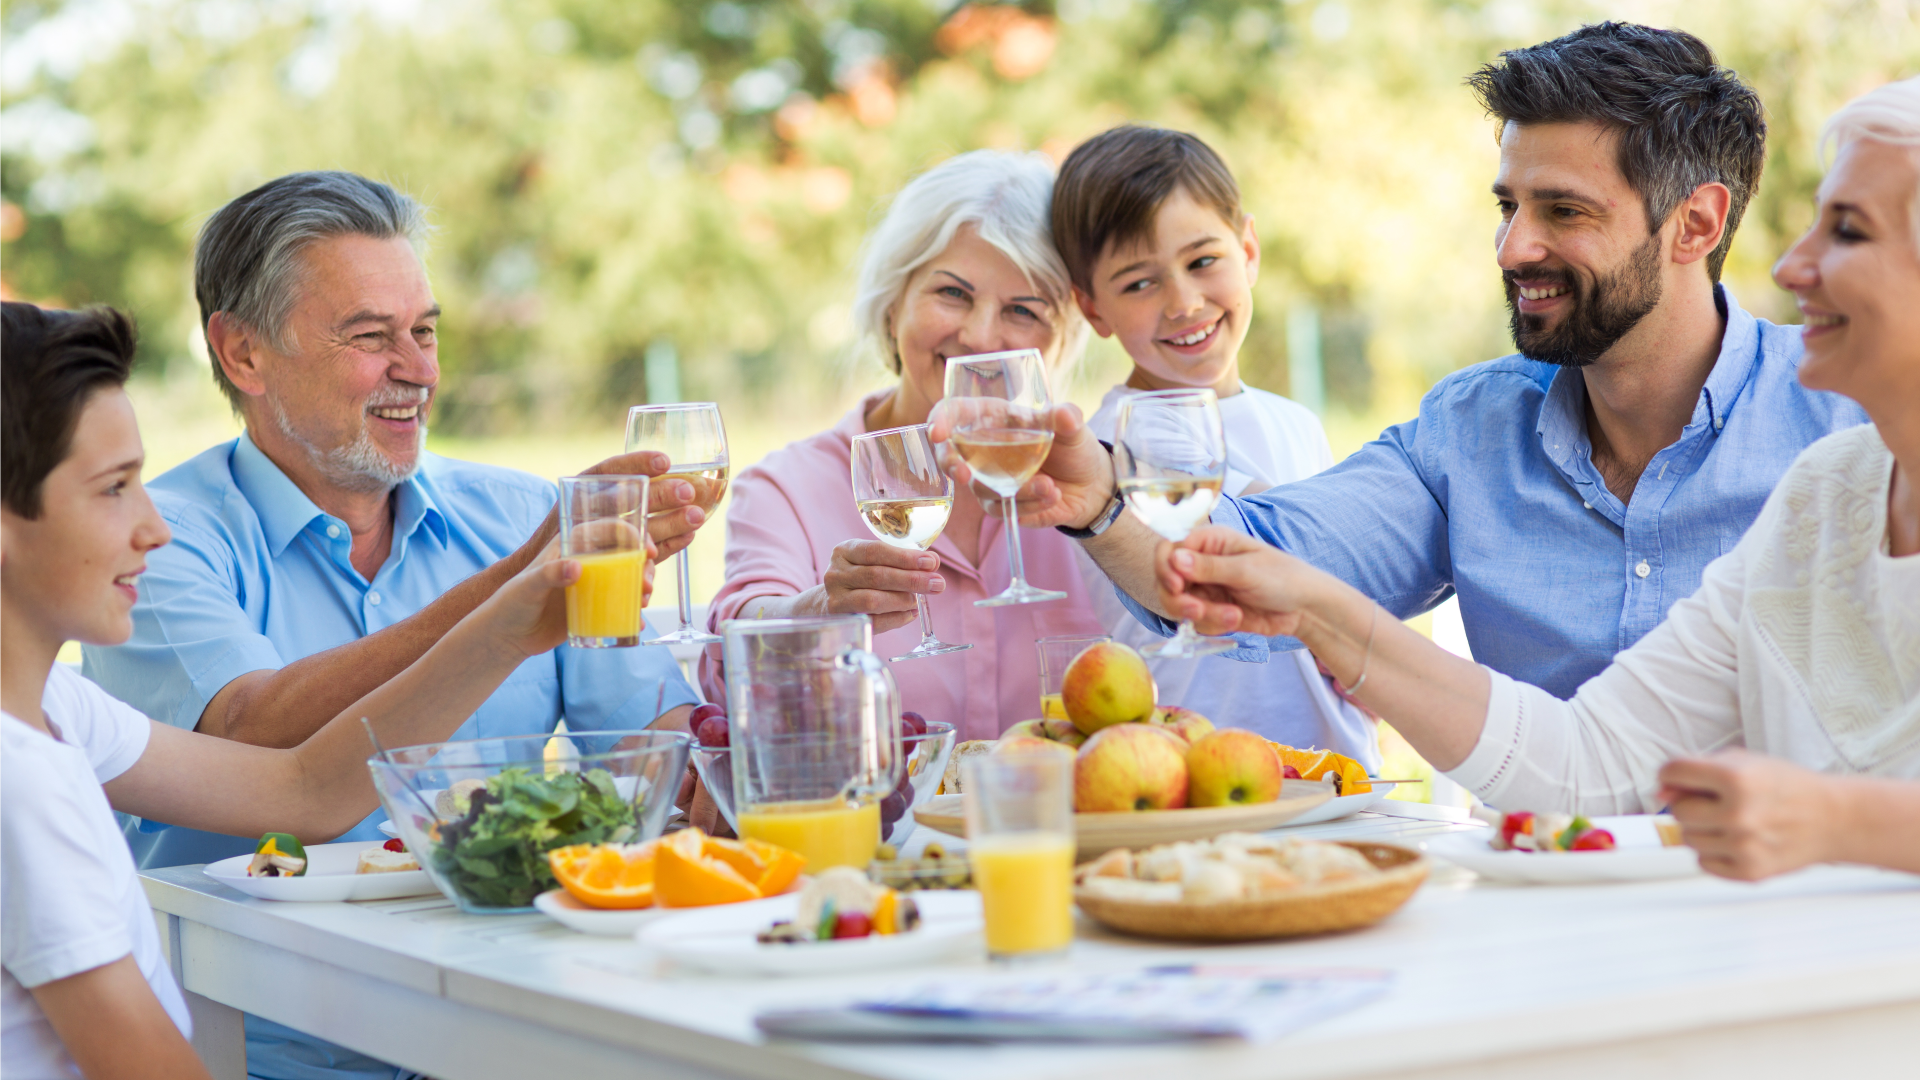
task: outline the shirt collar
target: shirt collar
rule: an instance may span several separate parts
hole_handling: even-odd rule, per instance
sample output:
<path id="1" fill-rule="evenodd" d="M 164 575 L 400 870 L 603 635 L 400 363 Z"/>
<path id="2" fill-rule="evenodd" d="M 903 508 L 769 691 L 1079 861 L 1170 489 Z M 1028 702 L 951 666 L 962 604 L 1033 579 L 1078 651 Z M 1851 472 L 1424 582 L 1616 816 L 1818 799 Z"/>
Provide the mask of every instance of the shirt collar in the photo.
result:
<path id="1" fill-rule="evenodd" d="M 274 558 L 280 556 L 295 537 L 317 520 L 330 518 L 254 443 L 245 431 L 238 438 L 232 457 L 234 483 L 257 517 Z M 444 545 L 449 539 L 444 515 L 422 477 L 427 472 L 432 455 L 422 453 L 421 470 L 398 487 L 395 514 L 395 538 L 411 537 L 423 524 Z"/>
<path id="2" fill-rule="evenodd" d="M 1757 318 L 1743 310 L 1722 285 L 1714 286 L 1715 303 L 1725 319 L 1720 349 L 1697 402 L 1692 421 L 1717 435 L 1759 361 L 1760 345 Z M 1536 430 L 1549 457 L 1564 468 L 1587 447 L 1584 380 L 1578 368 L 1560 368 L 1554 374 L 1541 405 Z"/>
<path id="3" fill-rule="evenodd" d="M 1761 347 L 1758 320 L 1742 308 L 1724 286 L 1715 285 L 1714 296 L 1725 322 L 1719 354 L 1705 384 L 1693 418 L 1693 423 L 1704 423 L 1717 435 L 1723 427 L 1741 392 L 1750 381 L 1760 359 Z"/>

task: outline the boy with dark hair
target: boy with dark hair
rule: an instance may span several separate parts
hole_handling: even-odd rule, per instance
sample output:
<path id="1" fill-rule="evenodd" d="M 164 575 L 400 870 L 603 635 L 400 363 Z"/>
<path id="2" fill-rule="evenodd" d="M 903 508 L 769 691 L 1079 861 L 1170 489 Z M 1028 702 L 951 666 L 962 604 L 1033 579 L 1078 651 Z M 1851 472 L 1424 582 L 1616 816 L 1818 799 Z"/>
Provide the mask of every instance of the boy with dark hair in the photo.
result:
<path id="1" fill-rule="evenodd" d="M 1312 475 L 1332 465 L 1330 446 L 1318 418 L 1300 404 L 1241 382 L 1237 356 L 1252 317 L 1251 288 L 1258 275 L 1260 248 L 1231 172 L 1216 153 L 1193 134 L 1126 125 L 1094 137 L 1073 150 L 1062 166 L 1053 191 L 1052 236 L 1070 275 L 1076 301 L 1096 333 L 1116 338 L 1134 362 L 1128 380 L 1110 390 L 1088 426 L 1098 437 L 1112 441 L 1122 401 L 1142 391 L 1195 387 L 1212 389 L 1218 396 L 1228 449 L 1227 495 L 1246 495 Z M 1306 651 L 1256 668 L 1213 656 L 1149 660 L 1163 701 L 1196 710 L 1220 724 L 1248 728 L 1284 744 L 1332 749 L 1372 765 L 1379 763 L 1374 724 L 1363 712 L 1340 698 Z M 1140 647 L 1157 639 L 1128 612 L 1091 559 L 1082 563 L 1097 614 L 1115 639 Z"/>
<path id="2" fill-rule="evenodd" d="M 124 385 L 134 352 L 133 324 L 111 308 L 65 313 L 7 301 L 0 344 L 0 427 L 5 499 L 0 500 L 0 914 L 0 1076 L 85 1076 L 93 1080 L 206 1080 L 208 1072 L 191 1047 L 188 1007 L 166 964 L 150 908 L 113 811 L 242 836 L 285 830 L 308 842 L 330 839 L 357 823 L 377 802 L 365 762 L 371 747 L 358 719 L 366 716 L 389 746 L 444 740 L 527 657 L 554 647 L 565 635 L 561 590 L 578 575 L 577 564 L 546 555 L 502 586 L 407 669 L 356 701 L 294 748 L 271 749 L 214 738 L 153 721 L 54 659 L 66 640 L 109 645 L 126 640 L 145 556 L 169 541 L 169 531 L 140 483 L 143 448 Z"/>
<path id="3" fill-rule="evenodd" d="M 1698 588 L 1706 565 L 1736 544 L 1791 461 L 1818 438 L 1866 419 L 1854 402 L 1799 386 L 1800 335 L 1747 314 L 1716 278 L 1732 232 L 1755 186 L 1766 143 L 1758 99 L 1688 33 L 1608 22 L 1504 55 L 1470 80 L 1499 124 L 1495 243 L 1519 353 L 1452 373 L 1427 393 L 1418 414 L 1322 474 L 1235 501 L 1247 532 L 1355 586 L 1398 619 L 1425 612 L 1455 594 L 1475 660 L 1566 698 Z M 1157 610 L 1153 534 L 1117 514 L 1111 456 L 1068 413 L 1059 419 L 1050 458 L 1026 492 L 1024 524 L 1071 527 L 1142 618 L 1171 631 Z M 1246 637 L 1244 659 L 1301 646 L 1293 637 Z"/>

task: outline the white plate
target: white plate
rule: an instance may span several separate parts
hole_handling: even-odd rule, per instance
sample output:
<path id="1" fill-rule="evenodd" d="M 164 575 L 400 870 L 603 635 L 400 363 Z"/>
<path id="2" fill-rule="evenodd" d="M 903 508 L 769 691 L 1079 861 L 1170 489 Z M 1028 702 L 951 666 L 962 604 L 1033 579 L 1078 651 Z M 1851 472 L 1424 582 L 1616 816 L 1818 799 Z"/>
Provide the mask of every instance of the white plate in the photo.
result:
<path id="1" fill-rule="evenodd" d="M 571 929 L 584 934 L 620 937 L 629 936 L 646 924 L 680 912 L 655 906 L 636 909 L 597 909 L 585 905 L 562 889 L 553 889 L 536 896 L 534 904 L 540 911 Z"/>
<path id="2" fill-rule="evenodd" d="M 355 874 L 359 853 L 367 849 L 381 847 L 381 842 L 361 841 L 312 845 L 305 848 L 309 862 L 308 873 L 298 877 L 249 877 L 246 871 L 252 855 L 236 856 L 207 865 L 203 871 L 209 878 L 253 896 L 274 901 L 323 902 L 377 900 L 437 894 L 438 890 L 424 870 L 371 874 Z"/>
<path id="3" fill-rule="evenodd" d="M 675 963 L 727 975 L 806 975 L 841 973 L 877 968 L 902 968 L 980 949 L 983 922 L 977 891 L 925 891 L 912 893 L 923 919 L 921 927 L 910 933 L 806 944 L 761 945 L 754 936 L 776 921 L 793 918 L 798 902 L 797 892 L 762 900 L 683 912 L 643 927 L 637 936 L 640 943 Z"/>
<path id="4" fill-rule="evenodd" d="M 1372 792 L 1336 797 L 1289 820 L 1280 828 L 1326 822 L 1345 818 L 1369 809 L 1385 799 L 1396 785 L 1391 783 L 1372 782 Z"/>
<path id="5" fill-rule="evenodd" d="M 377 826 L 378 830 L 390 838 L 399 838 L 399 834 L 397 829 L 389 819 L 383 819 Z"/>
<path id="6" fill-rule="evenodd" d="M 1620 846 L 1611 851 L 1540 853 L 1493 850 L 1489 841 L 1495 830 L 1485 829 L 1446 834 L 1422 845 L 1430 855 L 1455 863 L 1493 881 L 1515 884 L 1583 884 L 1663 880 L 1701 874 L 1696 851 L 1686 846 L 1661 847 L 1648 815 L 1591 818 L 1594 825 L 1612 832 Z"/>

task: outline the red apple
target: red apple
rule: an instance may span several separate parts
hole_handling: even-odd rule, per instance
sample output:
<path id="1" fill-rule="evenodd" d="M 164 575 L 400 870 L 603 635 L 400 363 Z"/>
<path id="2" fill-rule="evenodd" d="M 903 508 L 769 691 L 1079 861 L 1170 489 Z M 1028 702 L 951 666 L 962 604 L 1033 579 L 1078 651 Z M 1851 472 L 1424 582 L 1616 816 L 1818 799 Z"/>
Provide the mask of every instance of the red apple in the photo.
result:
<path id="1" fill-rule="evenodd" d="M 1144 659 L 1127 645 L 1111 642 L 1102 642 L 1089 646 L 1072 660 L 1063 676 L 1062 703 L 1077 729 L 1089 735 L 1108 726 L 1145 720 L 1154 710 L 1155 685 Z"/>
<path id="2" fill-rule="evenodd" d="M 1076 756 L 1074 771 L 1074 805 L 1077 812 L 1107 812 L 1181 808 L 1187 804 L 1188 774 L 1182 743 L 1177 738 L 1147 725 L 1121 724 L 1105 728 L 1090 737 Z"/>
<path id="3" fill-rule="evenodd" d="M 1155 710 L 1146 722 L 1179 737 L 1190 745 L 1216 729 L 1210 720 L 1196 711 L 1179 707 L 1162 707 Z"/>
<path id="4" fill-rule="evenodd" d="M 996 754 L 1029 751 L 1056 752 L 1070 755 L 1074 753 L 1073 749 L 1059 743 L 1029 735 L 1016 735 L 1009 737 L 1004 737 L 995 744 L 992 752 Z"/>
<path id="5" fill-rule="evenodd" d="M 1189 806 L 1210 807 L 1271 802 L 1279 798 L 1284 774 L 1282 764 L 1267 740 L 1251 731 L 1228 728 L 1214 731 L 1199 738 L 1186 753 L 1189 781 Z"/>

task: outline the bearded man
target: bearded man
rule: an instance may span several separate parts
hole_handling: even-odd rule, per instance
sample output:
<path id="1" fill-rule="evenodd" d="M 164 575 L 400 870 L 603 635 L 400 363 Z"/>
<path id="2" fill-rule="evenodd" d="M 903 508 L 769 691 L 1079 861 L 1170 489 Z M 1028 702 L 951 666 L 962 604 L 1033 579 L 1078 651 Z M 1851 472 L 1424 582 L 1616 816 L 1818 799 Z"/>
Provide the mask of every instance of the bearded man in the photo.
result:
<path id="1" fill-rule="evenodd" d="M 1850 400 L 1799 386 L 1800 335 L 1745 313 L 1718 280 L 1733 234 L 1761 176 L 1766 129 L 1759 99 L 1692 34 L 1609 22 L 1504 55 L 1469 81 L 1500 127 L 1495 244 L 1519 354 L 1470 366 L 1442 380 L 1424 397 L 1418 418 L 1396 426 L 1331 470 L 1224 505 L 1214 516 L 1345 580 L 1403 619 L 1456 595 L 1475 660 L 1565 698 L 1697 589 L 1706 564 L 1735 545 L 1794 456 L 1823 435 L 1867 420 Z M 1055 525 L 1080 539 L 1145 623 L 1172 631 L 1159 614 L 1150 558 L 1157 539 L 1119 510 L 1110 456 L 1062 406 L 1050 459 L 1021 497 L 1024 525 Z M 1297 639 L 1244 637 L 1236 657 L 1264 661 L 1269 649 L 1300 648 Z"/>

